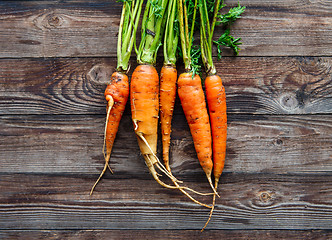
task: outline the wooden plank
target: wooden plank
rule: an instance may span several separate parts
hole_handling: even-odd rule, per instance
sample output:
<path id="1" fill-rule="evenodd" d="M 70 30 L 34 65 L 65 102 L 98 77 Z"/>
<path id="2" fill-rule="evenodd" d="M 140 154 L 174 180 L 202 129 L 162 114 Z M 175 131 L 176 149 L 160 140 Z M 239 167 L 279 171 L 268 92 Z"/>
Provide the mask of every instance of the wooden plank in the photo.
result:
<path id="1" fill-rule="evenodd" d="M 178 191 L 163 188 L 150 179 L 131 178 L 126 173 L 120 178 L 105 179 L 98 187 L 93 195 L 89 196 L 89 189 L 95 179 L 91 176 L 79 175 L 63 175 L 55 174 L 51 175 L 29 174 L 1 174 L 0 222 L 1 230 L 36 230 L 40 229 L 53 230 L 127 229 L 184 230 L 199 230 L 204 224 L 207 218 L 209 210 L 191 202 Z M 236 230 L 257 229 L 275 230 L 279 229 L 290 230 L 327 230 L 331 230 L 332 208 L 331 196 L 332 178 L 329 174 L 322 175 L 316 174 L 295 175 L 267 174 L 227 174 L 223 177 L 222 186 L 219 191 L 222 198 L 216 200 L 216 208 L 208 229 L 232 229 Z M 198 179 L 202 182 L 189 184 L 200 190 L 204 187 L 209 188 L 207 182 Z M 198 197 L 203 202 L 211 202 L 211 197 Z"/>
<path id="2" fill-rule="evenodd" d="M 196 230 L 78 230 L 66 231 L 42 230 L 40 231 L 0 231 L 0 238 L 5 239 L 25 239 L 42 240 L 46 239 L 59 240 L 64 239 L 69 240 L 92 239 L 104 239 L 115 240 L 119 239 L 124 240 L 132 240 L 134 235 L 136 240 L 145 239 L 151 236 L 156 240 L 171 239 L 176 239 L 180 240 L 185 239 L 210 240 L 221 239 L 246 240 L 268 239 L 272 240 L 277 239 L 286 239 L 301 240 L 305 239 L 320 240 L 330 239 L 332 235 L 331 231 L 313 230 L 294 231 L 290 230 L 211 230 L 207 230 L 202 233 Z"/>
<path id="3" fill-rule="evenodd" d="M 332 113 L 332 57 L 266 57 L 262 58 L 256 57 L 239 57 L 237 58 L 224 58 L 216 64 L 217 69 L 223 78 L 227 95 L 228 113 L 273 114 L 299 114 Z M 0 114 L 105 114 L 105 102 L 103 94 L 108 79 L 116 65 L 114 58 L 52 58 L 48 59 L 0 59 Z M 175 110 L 179 113 L 180 106 L 178 101 Z M 137 65 L 132 61 L 132 69 Z M 179 73 L 184 69 L 180 66 Z M 160 70 L 160 64 L 156 68 Z"/>
<path id="4" fill-rule="evenodd" d="M 104 56 L 115 55 L 116 51 L 116 40 L 121 10 L 121 5 L 115 1 L 96 1 L 92 4 L 91 1 L 72 1 L 68 2 L 46 1 L 1 1 L 0 6 L 0 25 L 1 43 L 1 57 L 29 57 L 90 56 Z"/>
<path id="5" fill-rule="evenodd" d="M 114 1 L 93 1 L 82 0 L 69 2 L 57 1 L 0 1 L 0 8 L 0 57 L 4 58 L 29 57 L 61 57 L 116 56 L 116 41 L 121 9 L 121 4 Z M 233 26 L 232 34 L 236 37 L 241 37 L 243 42 L 241 56 L 332 56 L 332 18 L 330 13 L 331 9 L 329 4 L 321 1 L 308 1 L 304 0 L 282 1 L 242 0 L 241 4 L 248 7 L 242 19 Z M 230 0 L 226 2 L 230 6 L 236 6 L 238 1 Z M 229 51 L 225 50 L 224 55 L 232 55 Z"/>
<path id="6" fill-rule="evenodd" d="M 332 117 L 328 115 L 275 116 L 229 115 L 227 152 L 225 172 L 241 172 L 252 173 L 263 172 L 286 173 L 315 173 L 332 171 Z M 0 157 L 1 161 L 0 172 L 7 173 L 80 173 L 93 174 L 97 177 L 103 166 L 102 144 L 103 140 L 104 116 L 63 115 L 39 115 L 15 116 L 1 116 L 0 121 Z M 111 164 L 115 172 L 123 172 L 135 176 L 148 171 L 140 154 L 130 117 L 126 114 L 121 121 L 111 160 Z M 176 115 L 173 121 L 173 125 L 171 153 L 171 164 L 174 174 L 186 177 L 198 174 L 203 174 L 198 162 L 187 123 L 183 115 Z"/>

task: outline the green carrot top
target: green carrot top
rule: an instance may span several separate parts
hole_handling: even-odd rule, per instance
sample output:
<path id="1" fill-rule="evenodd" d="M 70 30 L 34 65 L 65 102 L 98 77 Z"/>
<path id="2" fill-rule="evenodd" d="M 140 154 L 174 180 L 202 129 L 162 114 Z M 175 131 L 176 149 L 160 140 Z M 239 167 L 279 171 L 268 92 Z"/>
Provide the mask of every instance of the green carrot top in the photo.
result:
<path id="1" fill-rule="evenodd" d="M 164 55 L 164 65 L 171 65 L 175 66 L 176 64 L 177 58 L 177 54 L 179 34 L 179 29 L 177 15 L 178 11 L 177 6 L 177 0 L 169 0 L 169 2 L 167 12 L 167 16 L 165 28 L 164 39 L 163 51 Z"/>
<path id="2" fill-rule="evenodd" d="M 213 62 L 212 55 L 212 45 L 213 43 L 217 45 L 218 55 L 219 60 L 221 57 L 221 46 L 226 46 L 231 48 L 237 56 L 240 48 L 237 46 L 241 44 L 240 39 L 241 38 L 235 39 L 230 35 L 230 26 L 236 19 L 240 18 L 240 15 L 244 12 L 245 8 L 240 6 L 240 4 L 236 7 L 230 9 L 228 13 L 221 15 L 220 10 L 226 5 L 220 0 L 211 1 L 207 0 L 199 0 L 200 24 L 200 35 L 201 55 L 204 67 L 207 73 L 212 75 L 216 74 L 216 70 Z M 213 35 L 216 24 L 223 24 L 226 28 L 225 32 L 221 35 L 217 41 L 213 41 Z M 211 8 L 213 13 L 211 15 Z"/>
<path id="3" fill-rule="evenodd" d="M 195 25 L 196 14 L 197 4 L 197 0 L 192 1 L 178 0 L 177 0 L 178 6 L 178 10 L 179 28 L 181 47 L 183 60 L 185 67 L 186 71 L 190 71 L 195 72 L 195 69 L 193 69 L 191 55 L 193 36 Z M 188 19 L 189 14 L 190 15 L 190 19 Z"/>
<path id="4" fill-rule="evenodd" d="M 168 4 L 168 0 L 147 0 L 146 6 L 144 12 L 141 29 L 141 40 L 138 51 L 136 49 L 137 56 L 137 60 L 139 64 L 148 64 L 155 65 L 156 61 L 156 58 L 158 50 L 161 45 L 161 38 L 163 34 L 164 30 L 164 22 L 165 24 L 164 14 Z"/>
<path id="5" fill-rule="evenodd" d="M 143 1 L 144 0 L 122 0 L 123 4 L 120 22 L 118 39 L 117 46 L 117 71 L 128 71 L 128 65 L 132 50 L 132 48 L 136 40 L 136 33 L 140 17 Z"/>

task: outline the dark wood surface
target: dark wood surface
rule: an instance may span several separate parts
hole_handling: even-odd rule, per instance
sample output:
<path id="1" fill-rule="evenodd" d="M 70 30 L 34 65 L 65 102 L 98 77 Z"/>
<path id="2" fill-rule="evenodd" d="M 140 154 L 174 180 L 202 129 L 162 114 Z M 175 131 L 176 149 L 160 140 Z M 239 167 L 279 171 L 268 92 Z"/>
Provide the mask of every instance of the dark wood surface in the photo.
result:
<path id="1" fill-rule="evenodd" d="M 194 204 L 179 192 L 162 188 L 151 177 L 140 154 L 127 106 L 114 146 L 111 161 L 114 174 L 107 173 L 90 197 L 89 191 L 103 167 L 102 147 L 105 110 L 104 89 L 109 77 L 116 65 L 116 41 L 121 4 L 114 1 L 0 1 L 0 233 L 0 239 L 236 239 L 332 239 L 332 5 L 332 1 L 280 1 L 244 0 L 239 2 L 248 7 L 245 15 L 236 24 L 232 33 L 237 37 L 242 37 L 243 45 L 239 57 L 234 57 L 225 49 L 225 57 L 216 63 L 217 70 L 222 76 L 227 93 L 228 115 L 228 131 L 226 163 L 219 190 L 221 198 L 217 199 L 215 212 L 206 230 L 200 233 L 210 211 Z M 190 133 L 178 99 L 175 106 L 171 147 L 171 166 L 175 175 L 189 186 L 203 192 L 211 191 L 197 160 Z M 211 202 L 210 196 L 196 196 L 200 201 Z M 238 1 L 226 1 L 230 7 L 236 5 Z M 132 70 L 136 65 L 134 55 L 131 62 Z M 161 67 L 162 55 L 156 69 Z"/>

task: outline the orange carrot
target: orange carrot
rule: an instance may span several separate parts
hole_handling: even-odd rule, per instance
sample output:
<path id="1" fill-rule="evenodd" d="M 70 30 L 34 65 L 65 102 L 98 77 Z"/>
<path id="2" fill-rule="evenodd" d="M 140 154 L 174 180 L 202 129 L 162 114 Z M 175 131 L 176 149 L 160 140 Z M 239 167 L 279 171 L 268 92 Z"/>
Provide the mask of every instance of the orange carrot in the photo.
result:
<path id="1" fill-rule="evenodd" d="M 226 103 L 225 87 L 223 86 L 221 78 L 217 75 L 209 75 L 205 80 L 206 97 L 207 99 L 209 111 L 211 125 L 212 135 L 213 161 L 214 167 L 213 172 L 215 180 L 215 188 L 217 188 L 218 182 L 221 175 L 224 167 L 226 150 L 227 126 Z"/>
<path id="2" fill-rule="evenodd" d="M 176 28 L 178 11 L 177 6 L 177 0 L 169 0 L 167 8 L 167 15 L 165 17 L 166 21 L 165 26 L 163 46 L 164 64 L 161 70 L 160 81 L 160 114 L 161 126 L 162 140 L 163 158 L 166 169 L 170 172 L 169 154 L 171 134 L 171 125 L 173 114 L 176 92 L 177 71 L 176 68 L 179 33 L 177 26 Z"/>
<path id="3" fill-rule="evenodd" d="M 134 125 L 135 131 L 138 135 L 142 135 L 146 140 L 149 143 L 150 147 L 148 147 L 144 144 L 140 144 L 141 153 L 144 155 L 149 155 L 151 158 L 156 153 L 157 147 L 157 132 L 158 126 L 159 104 L 159 77 L 157 72 L 155 68 L 151 65 L 138 65 L 134 71 L 132 75 L 131 83 L 130 87 L 131 105 L 132 117 Z M 139 142 L 143 139 L 138 138 Z"/>
<path id="4" fill-rule="evenodd" d="M 195 75 L 192 79 L 192 73 L 183 73 L 179 76 L 178 83 L 178 93 L 185 116 L 189 125 L 194 144 L 198 159 L 206 175 L 211 187 L 214 191 L 216 195 L 217 194 L 213 186 L 211 178 L 213 165 L 212 158 L 212 140 L 209 116 L 207 111 L 204 93 L 202 88 L 201 79 L 199 75 Z"/>
<path id="5" fill-rule="evenodd" d="M 194 73 L 198 70 L 196 64 L 192 65 L 192 45 L 195 26 L 196 12 L 198 5 L 198 1 L 194 0 L 191 4 L 187 5 L 186 0 L 178 0 L 178 15 L 180 42 L 181 44 L 182 56 L 186 71 L 185 73 L 180 74 L 178 81 L 178 94 L 180 98 L 183 110 L 190 128 L 191 134 L 193 138 L 194 144 L 198 159 L 207 177 L 209 183 L 214 193 L 218 195 L 213 186 L 211 177 L 213 165 L 212 158 L 212 139 L 209 118 L 206 106 L 204 93 L 203 91 L 200 77 Z M 188 12 L 192 12 L 192 22 L 189 30 Z"/>
<path id="6" fill-rule="evenodd" d="M 103 150 L 105 158 L 105 164 L 103 169 L 99 177 L 92 188 L 90 194 L 91 195 L 95 187 L 101 178 L 104 174 L 108 166 L 112 174 L 113 172 L 109 166 L 109 162 L 113 145 L 121 118 L 125 109 L 129 93 L 129 85 L 128 76 L 125 74 L 117 71 L 112 74 L 110 82 L 107 86 L 105 93 L 105 98 L 107 102 L 107 113 L 105 129 L 104 138 L 104 145 Z M 106 147 L 106 152 L 104 151 Z"/>
<path id="7" fill-rule="evenodd" d="M 160 117 L 161 125 L 163 152 L 163 158 L 165 165 L 166 169 L 170 172 L 171 171 L 169 163 L 169 154 L 171 134 L 171 124 L 174 107 L 175 99 L 176 95 L 176 91 L 177 71 L 175 67 L 171 65 L 164 65 L 161 70 L 160 83 Z"/>
<path id="8" fill-rule="evenodd" d="M 240 43 L 240 38 L 236 39 L 229 35 L 230 31 L 230 25 L 244 12 L 245 7 L 238 6 L 230 9 L 228 13 L 221 15 L 220 10 L 225 6 L 221 0 L 216 0 L 212 2 L 214 6 L 214 11 L 213 16 L 209 16 L 208 12 L 210 3 L 202 1 L 199 7 L 200 17 L 200 34 L 201 56 L 205 70 L 208 76 L 205 80 L 205 87 L 210 117 L 212 134 L 214 175 L 215 181 L 215 189 L 217 189 L 219 180 L 223 170 L 225 161 L 227 130 L 226 100 L 225 91 L 221 79 L 217 74 L 217 72 L 213 62 L 212 52 L 212 45 L 213 43 L 217 44 L 218 50 L 218 58 L 221 58 L 221 53 L 220 46 L 228 46 L 233 49 L 234 52 L 237 56 Z M 217 41 L 212 40 L 215 27 L 217 22 L 217 18 L 223 19 L 224 26 L 227 25 L 227 28 Z M 216 196 L 214 194 L 213 199 L 212 208 L 208 219 L 202 230 L 204 230 L 211 218 L 215 205 Z"/>
<path id="9" fill-rule="evenodd" d="M 104 135 L 104 141 L 103 150 L 105 161 L 104 167 L 99 177 L 91 189 L 90 195 L 91 195 L 95 187 L 105 172 L 108 167 L 112 173 L 112 171 L 109 166 L 109 162 L 113 145 L 121 118 L 126 105 L 129 93 L 129 84 L 127 75 L 125 73 L 129 68 L 129 61 L 134 43 L 136 39 L 136 33 L 138 25 L 140 19 L 140 15 L 143 3 L 143 0 L 123 1 L 122 11 L 120 21 L 117 48 L 117 66 L 116 71 L 111 75 L 111 80 L 106 89 L 104 94 L 107 101 L 107 114 Z M 105 151 L 105 146 L 106 148 L 106 154 Z"/>
<path id="10" fill-rule="evenodd" d="M 224 168 L 226 150 L 227 128 L 226 102 L 225 88 L 223 86 L 221 78 L 218 75 L 214 74 L 206 77 L 205 82 L 206 97 L 207 99 L 210 118 L 212 134 L 213 163 L 213 172 L 215 183 L 214 187 L 217 190 L 220 177 Z M 213 199 L 212 208 L 208 219 L 205 225 L 202 230 L 206 227 L 211 218 L 214 209 L 216 196 L 214 194 Z"/>

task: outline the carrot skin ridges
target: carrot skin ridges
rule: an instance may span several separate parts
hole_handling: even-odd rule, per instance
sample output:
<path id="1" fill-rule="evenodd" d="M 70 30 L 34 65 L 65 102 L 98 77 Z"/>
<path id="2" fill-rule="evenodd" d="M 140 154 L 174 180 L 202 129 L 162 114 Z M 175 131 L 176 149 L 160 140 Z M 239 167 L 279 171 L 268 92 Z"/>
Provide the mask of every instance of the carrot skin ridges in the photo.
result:
<path id="1" fill-rule="evenodd" d="M 169 158 L 169 154 L 171 135 L 171 124 L 173 113 L 176 94 L 177 71 L 175 67 L 171 65 L 164 65 L 161 70 L 160 81 L 160 117 L 162 137 L 162 145 L 163 159 L 167 170 L 170 171 Z"/>
<path id="2" fill-rule="evenodd" d="M 209 75 L 205 80 L 205 84 L 206 96 L 208 104 L 211 126 L 212 135 L 213 143 L 212 141 L 213 157 L 213 164 L 214 168 L 213 171 L 215 179 L 219 179 L 221 175 L 224 168 L 226 150 L 227 128 L 226 100 L 225 88 L 223 86 L 221 78 L 217 75 Z"/>
<path id="3" fill-rule="evenodd" d="M 114 103 L 109 115 L 106 129 L 105 144 L 106 151 L 106 155 L 110 155 L 112 150 L 113 145 L 119 125 L 121 119 L 128 99 L 129 93 L 129 84 L 128 77 L 126 74 L 119 72 L 114 72 L 111 77 L 110 82 L 107 87 L 104 94 L 106 99 L 109 103 L 108 99 L 113 98 Z"/>
<path id="4" fill-rule="evenodd" d="M 178 93 L 185 116 L 189 125 L 195 148 L 199 162 L 207 176 L 211 178 L 213 164 L 212 159 L 212 139 L 211 134 L 210 123 L 206 105 L 204 93 L 202 88 L 201 79 L 198 75 L 195 75 L 193 79 L 191 73 L 182 73 L 178 79 Z"/>

